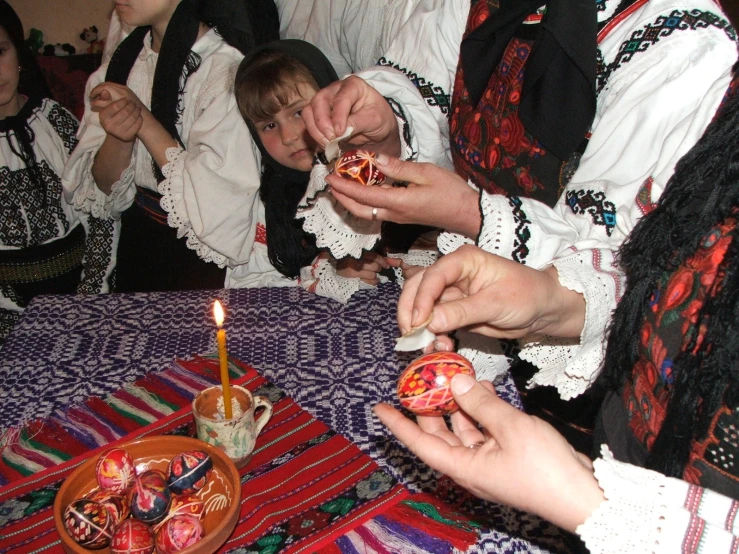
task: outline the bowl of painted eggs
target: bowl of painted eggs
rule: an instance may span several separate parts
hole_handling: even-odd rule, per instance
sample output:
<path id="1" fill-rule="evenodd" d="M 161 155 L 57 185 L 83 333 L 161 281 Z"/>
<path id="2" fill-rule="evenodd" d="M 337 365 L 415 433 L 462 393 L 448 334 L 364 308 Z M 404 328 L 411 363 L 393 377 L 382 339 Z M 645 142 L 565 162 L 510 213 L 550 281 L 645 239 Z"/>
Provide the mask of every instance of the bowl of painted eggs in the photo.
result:
<path id="1" fill-rule="evenodd" d="M 466 358 L 454 352 L 445 352 L 439 351 L 423 355 L 412 361 L 400 375 L 397 386 L 397 392 L 401 405 L 410 411 L 419 415 L 441 416 L 456 412 L 459 408 L 451 393 L 451 379 L 458 374 L 466 374 L 474 377 L 475 373 L 471 362 Z"/>
<path id="2" fill-rule="evenodd" d="M 56 495 L 53 510 L 55 524 L 64 551 L 70 554 L 93 552 L 108 554 L 174 554 L 207 554 L 215 552 L 231 535 L 238 519 L 241 486 L 238 471 L 232 461 L 219 449 L 196 439 L 179 436 L 153 436 L 122 443 L 90 458 L 67 477 Z"/>

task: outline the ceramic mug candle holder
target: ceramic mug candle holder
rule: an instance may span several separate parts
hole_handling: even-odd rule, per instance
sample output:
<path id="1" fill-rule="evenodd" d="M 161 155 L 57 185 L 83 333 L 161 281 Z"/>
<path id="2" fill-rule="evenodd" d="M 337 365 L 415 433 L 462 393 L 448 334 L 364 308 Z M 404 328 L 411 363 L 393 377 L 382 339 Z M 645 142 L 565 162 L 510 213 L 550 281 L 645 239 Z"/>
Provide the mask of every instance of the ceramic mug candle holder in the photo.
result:
<path id="1" fill-rule="evenodd" d="M 199 439 L 222 449 L 238 468 L 244 467 L 250 459 L 257 437 L 272 415 L 273 409 L 272 403 L 266 397 L 254 396 L 248 389 L 231 384 L 230 390 L 232 398 L 236 400 L 240 409 L 235 410 L 231 419 L 226 420 L 223 414 L 223 391 L 221 386 L 214 386 L 204 390 L 196 396 L 192 403 L 192 408 Z M 262 407 L 262 413 L 255 419 L 255 409 Z"/>

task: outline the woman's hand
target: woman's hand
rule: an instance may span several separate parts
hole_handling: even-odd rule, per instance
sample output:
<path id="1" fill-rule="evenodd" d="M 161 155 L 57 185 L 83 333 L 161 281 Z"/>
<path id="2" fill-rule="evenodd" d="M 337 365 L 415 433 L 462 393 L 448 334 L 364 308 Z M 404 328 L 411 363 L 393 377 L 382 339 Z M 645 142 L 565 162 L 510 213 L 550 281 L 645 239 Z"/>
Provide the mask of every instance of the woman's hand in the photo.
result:
<path id="1" fill-rule="evenodd" d="M 479 195 L 464 179 L 453 172 L 429 163 L 406 162 L 380 154 L 376 157 L 378 169 L 395 181 L 405 181 L 410 184 L 406 187 L 374 186 L 367 187 L 331 173 L 327 178 L 334 196 L 348 210 L 356 216 L 365 219 L 373 219 L 373 209 L 377 209 L 375 219 L 403 224 L 416 224 L 427 225 L 460 233 L 473 238 L 479 233 L 482 219 L 479 208 Z"/>
<path id="2" fill-rule="evenodd" d="M 377 152 L 382 152 L 395 156 L 400 155 L 400 139 L 397 121 L 392 110 L 383 96 L 375 89 L 359 77 L 351 76 L 333 83 L 316 93 L 310 104 L 303 109 L 301 116 L 310 135 L 323 147 L 331 140 L 342 135 L 348 127 L 353 127 L 353 135 L 344 142 L 355 147 L 360 147 Z"/>
<path id="3" fill-rule="evenodd" d="M 444 256 L 428 268 L 406 281 L 398 303 L 398 323 L 402 334 L 427 320 L 433 311 L 433 318 L 428 328 L 435 333 L 445 333 L 461 328 L 495 338 L 518 338 L 534 333 L 573 338 L 580 336 L 584 324 L 585 304 L 583 296 L 560 285 L 555 268 L 540 271 L 486 252 L 474 246 L 466 245 L 452 253 Z"/>
<path id="4" fill-rule="evenodd" d="M 492 391 L 468 376 L 458 374 L 451 381 L 452 393 L 462 412 L 455 415 L 458 421 L 467 421 L 460 431 L 455 424 L 455 434 L 446 429 L 443 418 L 419 418 L 418 425 L 387 404 L 380 404 L 375 407 L 375 413 L 394 435 L 429 466 L 447 475 L 475 495 L 486 500 L 505 504 L 536 514 L 573 533 L 605 499 L 592 472 L 592 465 L 586 457 L 576 452 L 558 432 L 546 422 L 522 412 L 497 397 Z M 483 432 L 475 428 L 475 422 L 480 422 Z"/>
<path id="5" fill-rule="evenodd" d="M 351 257 L 345 258 L 337 262 L 337 274 L 349 278 L 358 278 L 367 283 L 374 286 L 379 285 L 379 280 L 378 273 L 390 266 L 384 257 L 377 253 L 369 251 L 363 254 L 361 258 L 357 259 Z"/>
<path id="6" fill-rule="evenodd" d="M 126 143 L 130 143 L 135 140 L 143 124 L 143 118 L 141 112 L 141 108 L 136 104 L 125 99 L 119 99 L 102 108 L 99 113 L 100 123 L 106 134 Z"/>
<path id="7" fill-rule="evenodd" d="M 99 112 L 111 104 L 120 100 L 125 100 L 134 104 L 140 108 L 148 111 L 146 107 L 137 96 L 127 86 L 109 82 L 103 82 L 92 89 L 90 93 L 90 103 L 92 112 Z"/>

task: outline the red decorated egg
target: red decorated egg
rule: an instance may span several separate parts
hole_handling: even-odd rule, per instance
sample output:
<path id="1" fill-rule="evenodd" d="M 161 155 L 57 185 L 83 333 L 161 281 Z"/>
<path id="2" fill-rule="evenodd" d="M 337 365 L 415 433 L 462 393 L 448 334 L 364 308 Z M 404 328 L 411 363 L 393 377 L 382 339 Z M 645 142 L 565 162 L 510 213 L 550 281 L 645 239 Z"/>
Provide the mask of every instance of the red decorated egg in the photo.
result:
<path id="1" fill-rule="evenodd" d="M 108 490 L 118 493 L 122 492 L 132 484 L 135 473 L 135 468 L 133 459 L 126 450 L 118 448 L 114 448 L 106 451 L 100 456 L 96 465 L 96 479 L 101 489 Z"/>
<path id="2" fill-rule="evenodd" d="M 155 470 L 149 470 L 137 477 L 130 493 L 130 507 L 131 515 L 148 524 L 154 524 L 160 521 L 167 515 L 171 500 L 171 493 L 168 487 L 163 472 Z"/>
<path id="3" fill-rule="evenodd" d="M 106 507 L 99 503 L 88 499 L 78 499 L 69 504 L 65 510 L 63 517 L 64 525 L 68 533 L 77 543 L 86 548 L 97 549 L 107 546 L 111 540 L 115 524 Z"/>
<path id="4" fill-rule="evenodd" d="M 111 554 L 152 554 L 155 549 L 155 535 L 150 526 L 137 519 L 133 518 L 123 521 L 117 528 L 112 538 L 110 545 Z"/>
<path id="5" fill-rule="evenodd" d="M 211 473 L 213 467 L 213 463 L 210 455 L 202 451 L 187 451 L 175 456 L 170 462 L 168 469 L 168 478 L 167 482 L 171 491 L 176 494 L 188 494 L 198 492 L 206 483 Z"/>
<path id="6" fill-rule="evenodd" d="M 124 496 L 115 494 L 111 491 L 101 489 L 97 489 L 85 496 L 85 498 L 98 502 L 105 506 L 108 511 L 113 518 L 115 526 L 130 516 L 129 504 L 127 500 Z"/>
<path id="7" fill-rule="evenodd" d="M 382 184 L 385 180 L 385 175 L 377 169 L 375 153 L 361 150 L 351 150 L 342 155 L 337 161 L 335 165 L 335 172 L 343 178 L 353 180 L 363 185 L 368 186 L 378 184 Z"/>
<path id="8" fill-rule="evenodd" d="M 441 415 L 453 413 L 459 409 L 451 394 L 450 383 L 453 376 L 459 374 L 475 375 L 471 362 L 464 357 L 454 352 L 434 352 L 422 356 L 412 361 L 409 365 L 401 374 L 398 382 L 397 393 L 403 407 L 419 415 Z"/>
<path id="9" fill-rule="evenodd" d="M 164 524 L 158 531 L 156 535 L 156 546 L 158 554 L 172 554 L 196 543 L 204 536 L 204 530 L 202 524 L 199 518 L 186 515 L 180 515 L 168 520 Z"/>

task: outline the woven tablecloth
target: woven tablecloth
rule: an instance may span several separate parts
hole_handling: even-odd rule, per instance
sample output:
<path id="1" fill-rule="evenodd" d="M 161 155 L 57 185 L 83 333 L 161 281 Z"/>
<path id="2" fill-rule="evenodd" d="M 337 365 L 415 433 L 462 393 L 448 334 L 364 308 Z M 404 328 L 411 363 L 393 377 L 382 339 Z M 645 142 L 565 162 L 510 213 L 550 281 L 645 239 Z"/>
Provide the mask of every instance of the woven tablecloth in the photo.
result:
<path id="1" fill-rule="evenodd" d="M 229 353 L 258 369 L 310 413 L 355 444 L 412 491 L 435 492 L 439 487 L 438 476 L 392 438 L 371 411 L 378 400 L 396 403 L 395 388 L 397 377 L 413 356 L 392 351 L 398 332 L 395 320 L 398 287 L 391 283 L 355 294 L 346 306 L 296 288 L 242 289 L 164 293 L 40 297 L 34 300 L 0 350 L 0 419 L 4 432 L 32 419 L 44 418 L 93 397 L 104 397 L 148 373 L 166 366 L 175 359 L 215 350 L 215 329 L 211 305 L 217 297 L 225 306 Z M 493 552 L 548 552 L 565 551 L 559 531 L 537 518 L 498 506 L 479 502 L 473 508 L 488 521 L 493 531 L 485 534 L 478 550 Z M 499 394 L 514 405 L 521 406 L 511 379 L 498 386 Z"/>

